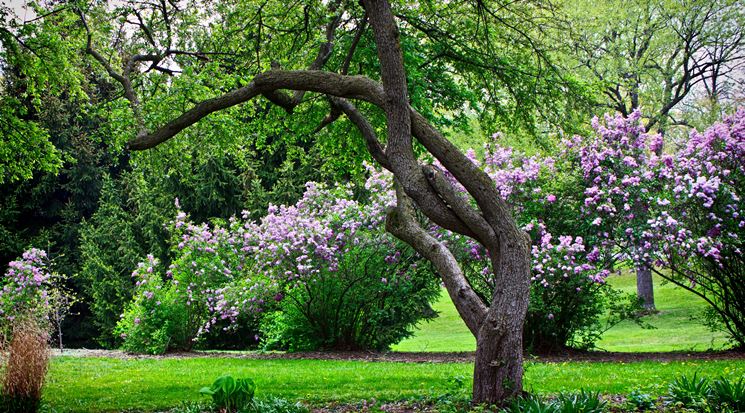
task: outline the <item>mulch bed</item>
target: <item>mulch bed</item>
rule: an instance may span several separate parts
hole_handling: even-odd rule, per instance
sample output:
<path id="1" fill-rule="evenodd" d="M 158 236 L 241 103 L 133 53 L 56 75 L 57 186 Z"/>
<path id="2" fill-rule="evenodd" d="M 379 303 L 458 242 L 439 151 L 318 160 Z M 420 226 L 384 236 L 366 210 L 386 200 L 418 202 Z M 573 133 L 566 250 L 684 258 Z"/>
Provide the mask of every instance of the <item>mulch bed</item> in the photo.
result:
<path id="1" fill-rule="evenodd" d="M 303 352 L 290 353 L 280 352 L 175 352 L 157 356 L 132 354 L 116 350 L 76 349 L 69 349 L 61 353 L 57 350 L 53 351 L 55 356 L 94 357 L 105 357 L 127 359 L 205 358 L 280 359 L 342 360 L 376 362 L 448 363 L 455 362 L 472 362 L 474 358 L 474 352 L 365 352 L 361 351 Z M 576 351 L 572 350 L 550 355 L 538 356 L 526 356 L 526 360 L 545 362 L 588 361 L 597 362 L 627 362 L 650 361 L 665 362 L 669 361 L 718 360 L 745 360 L 745 352 L 731 351 L 639 353 L 627 353 L 592 351 Z"/>

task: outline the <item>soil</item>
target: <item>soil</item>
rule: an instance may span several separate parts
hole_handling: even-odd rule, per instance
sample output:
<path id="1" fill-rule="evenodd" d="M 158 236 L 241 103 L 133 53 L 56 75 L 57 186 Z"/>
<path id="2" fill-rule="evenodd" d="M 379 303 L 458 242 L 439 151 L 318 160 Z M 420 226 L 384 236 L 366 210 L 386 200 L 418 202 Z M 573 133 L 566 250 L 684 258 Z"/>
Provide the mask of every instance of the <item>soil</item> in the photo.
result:
<path id="1" fill-rule="evenodd" d="M 83 349 L 66 349 L 61 354 L 59 350 L 54 351 L 54 356 L 95 357 L 105 357 L 127 359 L 207 358 L 279 359 L 347 360 L 354 361 L 381 362 L 446 363 L 465 362 L 472 362 L 474 358 L 474 352 L 405 352 L 321 351 L 288 353 L 284 352 L 223 352 L 217 351 L 173 352 L 158 356 L 133 354 L 117 350 Z M 526 356 L 526 360 L 544 362 L 588 361 L 597 362 L 627 362 L 650 361 L 664 362 L 671 361 L 713 360 L 745 360 L 745 352 L 731 350 L 725 351 L 697 352 L 630 353 L 605 352 L 597 351 L 580 351 L 573 350 L 549 355 Z"/>

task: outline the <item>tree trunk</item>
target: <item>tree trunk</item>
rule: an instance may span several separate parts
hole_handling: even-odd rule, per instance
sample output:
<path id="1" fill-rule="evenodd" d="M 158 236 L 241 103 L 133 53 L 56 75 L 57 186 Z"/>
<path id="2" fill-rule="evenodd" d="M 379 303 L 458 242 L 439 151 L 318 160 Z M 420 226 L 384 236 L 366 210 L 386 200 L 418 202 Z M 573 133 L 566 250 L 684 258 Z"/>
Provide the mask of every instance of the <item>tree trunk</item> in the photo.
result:
<path id="1" fill-rule="evenodd" d="M 495 274 L 497 278 L 497 284 L 487 316 L 478 332 L 474 371 L 473 400 L 474 404 L 502 404 L 507 400 L 518 395 L 522 390 L 523 364 L 523 326 L 528 306 L 530 262 L 527 237 L 518 233 L 515 240 L 504 246 Z"/>
<path id="2" fill-rule="evenodd" d="M 645 310 L 650 311 L 654 311 L 656 310 L 653 291 L 653 280 L 651 268 L 645 265 L 641 265 L 636 268 L 637 282 L 637 294 Z"/>

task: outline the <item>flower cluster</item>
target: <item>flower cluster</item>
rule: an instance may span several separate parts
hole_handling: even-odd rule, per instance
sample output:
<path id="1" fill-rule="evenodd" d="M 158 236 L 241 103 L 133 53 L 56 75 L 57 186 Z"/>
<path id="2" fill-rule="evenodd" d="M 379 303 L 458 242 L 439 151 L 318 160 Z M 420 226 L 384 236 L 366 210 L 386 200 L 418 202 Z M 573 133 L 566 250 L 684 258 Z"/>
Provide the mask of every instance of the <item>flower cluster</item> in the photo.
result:
<path id="1" fill-rule="evenodd" d="M 664 170 L 668 180 L 668 190 L 661 195 L 657 203 L 657 215 L 649 221 L 663 244 L 663 250 L 659 259 L 659 264 L 678 268 L 685 267 L 680 261 L 688 258 L 709 259 L 721 266 L 724 259 L 732 254 L 742 256 L 743 240 L 745 233 L 745 203 L 742 192 L 745 185 L 745 109 L 740 109 L 736 113 L 713 125 L 704 132 L 693 131 L 683 147 L 676 155 L 673 162 L 666 164 Z"/>
<path id="2" fill-rule="evenodd" d="M 583 239 L 569 235 L 559 236 L 558 243 L 554 242 L 553 236 L 545 231 L 540 238 L 540 242 L 532 246 L 531 252 L 533 273 L 530 281 L 540 284 L 545 289 L 571 278 L 582 277 L 596 283 L 604 283 L 609 272 L 603 268 L 599 270 L 595 264 L 598 254 L 598 248 L 594 248 L 588 255 Z"/>
<path id="3" fill-rule="evenodd" d="M 602 123 L 596 116 L 591 123 L 596 134 L 589 137 L 575 136 L 563 141 L 564 148 L 562 158 L 571 165 L 578 165 L 582 175 L 584 195 L 581 206 L 582 214 L 593 230 L 593 240 L 606 256 L 605 262 L 629 258 L 637 265 L 651 266 L 655 252 L 659 247 L 650 220 L 655 212 L 654 208 L 658 202 L 665 203 L 656 198 L 663 189 L 666 176 L 666 168 L 673 163 L 672 155 L 659 155 L 663 144 L 662 135 L 647 133 L 641 123 L 641 112 L 635 111 L 627 119 L 619 115 L 614 117 L 606 115 Z"/>

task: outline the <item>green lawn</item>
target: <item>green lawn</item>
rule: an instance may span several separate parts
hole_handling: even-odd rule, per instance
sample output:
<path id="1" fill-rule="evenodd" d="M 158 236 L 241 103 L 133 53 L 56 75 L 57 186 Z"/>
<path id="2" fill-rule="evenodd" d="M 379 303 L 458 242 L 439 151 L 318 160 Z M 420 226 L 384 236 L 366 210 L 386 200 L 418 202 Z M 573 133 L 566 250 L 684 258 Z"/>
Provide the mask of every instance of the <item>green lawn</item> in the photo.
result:
<path id="1" fill-rule="evenodd" d="M 712 333 L 706 327 L 690 318 L 699 315 L 706 305 L 700 298 L 691 293 L 671 284 L 662 285 L 661 278 L 655 278 L 655 298 L 659 314 L 647 317 L 646 321 L 657 328 L 653 330 L 646 330 L 630 322 L 624 322 L 609 330 L 597 344 L 600 349 L 611 351 L 634 352 L 683 351 L 703 351 L 711 348 L 720 349 L 726 345 L 725 335 L 721 333 Z M 473 351 L 475 347 L 475 340 L 458 315 L 447 294 L 444 290 L 441 298 L 433 307 L 441 314 L 437 319 L 421 325 L 413 337 L 405 340 L 392 348 L 397 351 Z M 615 287 L 628 292 L 635 292 L 636 287 L 634 275 L 611 276 L 608 281 Z"/>
<path id="2" fill-rule="evenodd" d="M 200 400 L 198 389 L 222 374 L 253 378 L 258 386 L 258 395 L 277 395 L 293 400 L 314 401 L 396 400 L 414 396 L 441 394 L 448 389 L 448 379 L 458 376 L 465 377 L 468 387 L 473 365 L 469 363 L 433 364 L 345 361 L 299 360 L 258 360 L 226 358 L 160 359 L 130 359 L 55 357 L 52 363 L 47 386 L 44 393 L 45 410 L 51 412 L 88 412 L 134 410 L 155 411 L 177 406 L 183 401 Z M 625 394 L 635 389 L 641 389 L 655 395 L 663 394 L 667 384 L 673 377 L 698 371 L 703 375 L 739 377 L 745 373 L 745 361 L 604 363 L 573 362 L 563 363 L 527 363 L 526 368 L 526 389 L 542 393 L 554 393 L 565 390 L 590 389 L 609 394 Z"/>

